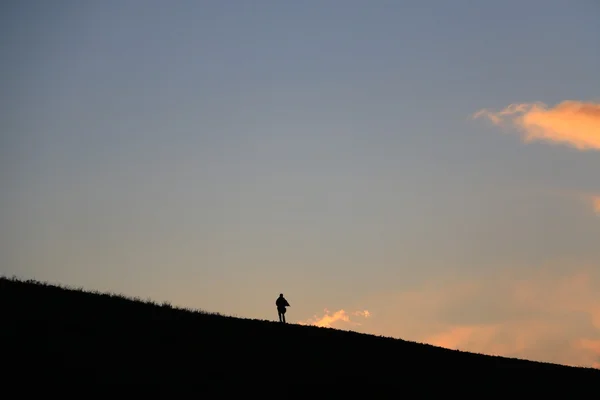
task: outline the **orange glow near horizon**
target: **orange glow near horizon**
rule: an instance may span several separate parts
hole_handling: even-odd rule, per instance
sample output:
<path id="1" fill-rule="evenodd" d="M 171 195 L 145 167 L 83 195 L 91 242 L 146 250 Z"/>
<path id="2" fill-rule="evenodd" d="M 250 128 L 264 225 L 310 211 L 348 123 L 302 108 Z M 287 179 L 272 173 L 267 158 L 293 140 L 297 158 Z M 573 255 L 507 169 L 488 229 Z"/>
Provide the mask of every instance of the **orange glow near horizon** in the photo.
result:
<path id="1" fill-rule="evenodd" d="M 447 348 L 484 354 L 539 360 L 573 366 L 600 367 L 600 297 L 597 290 L 600 284 L 600 274 L 592 267 L 578 268 L 578 272 L 560 276 L 552 276 L 542 270 L 533 275 L 504 276 L 499 275 L 490 279 L 466 281 L 458 279 L 401 293 L 378 294 L 369 300 L 369 309 L 376 311 L 377 317 L 362 312 L 348 313 L 342 309 L 333 313 L 326 310 L 323 316 L 316 316 L 299 324 L 357 330 L 361 332 L 394 337 Z M 369 315 L 358 324 L 354 318 Z"/>

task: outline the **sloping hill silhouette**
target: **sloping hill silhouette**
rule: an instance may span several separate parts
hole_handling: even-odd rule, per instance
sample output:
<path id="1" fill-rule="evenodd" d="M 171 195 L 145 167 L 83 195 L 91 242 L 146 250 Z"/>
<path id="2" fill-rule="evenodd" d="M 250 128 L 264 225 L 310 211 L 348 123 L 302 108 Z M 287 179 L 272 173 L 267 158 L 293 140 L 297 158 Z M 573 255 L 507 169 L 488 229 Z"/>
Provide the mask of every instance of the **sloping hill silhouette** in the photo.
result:
<path id="1" fill-rule="evenodd" d="M 14 278 L 0 278 L 1 338 L 4 348 L 2 362 L 6 367 L 4 386 L 24 379 L 33 383 L 51 382 L 54 386 L 63 384 L 98 389 L 116 384 L 150 387 L 156 385 L 178 389 L 192 385 L 202 388 L 201 394 L 208 394 L 207 390 L 218 389 L 219 393 L 278 394 L 278 387 L 285 386 L 287 394 L 313 391 L 315 395 L 348 393 L 356 395 L 362 390 L 374 397 L 427 397 L 428 392 L 452 395 L 476 393 L 478 398 L 495 396 L 502 391 L 517 396 L 546 393 L 574 398 L 592 398 L 597 395 L 600 381 L 600 370 L 574 367 L 455 351 L 402 340 L 333 329 L 231 317 L 213 313 L 175 308 L 167 304 L 156 304 L 105 293 L 91 292 L 33 281 L 24 281 Z"/>

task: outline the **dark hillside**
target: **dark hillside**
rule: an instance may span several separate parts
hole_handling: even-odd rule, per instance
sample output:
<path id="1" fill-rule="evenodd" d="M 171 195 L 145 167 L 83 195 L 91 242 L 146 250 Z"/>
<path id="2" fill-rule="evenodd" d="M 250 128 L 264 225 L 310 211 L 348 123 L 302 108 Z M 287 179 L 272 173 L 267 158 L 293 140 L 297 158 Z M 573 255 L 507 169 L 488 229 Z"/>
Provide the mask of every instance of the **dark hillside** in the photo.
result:
<path id="1" fill-rule="evenodd" d="M 587 393 L 583 398 L 594 398 L 600 389 L 600 371 L 455 351 L 401 340 L 337 330 L 230 317 L 133 300 L 118 296 L 63 288 L 38 282 L 0 278 L 1 331 L 4 377 L 13 377 L 2 385 L 19 382 L 63 384 L 100 388 L 109 384 L 158 385 L 176 390 L 191 384 L 206 390 L 213 388 L 233 393 L 242 389 L 244 394 L 270 392 L 283 384 L 290 390 L 314 390 L 317 395 L 325 390 L 331 393 L 385 393 L 395 396 L 442 391 L 446 395 L 479 393 L 478 397 L 492 397 L 500 390 L 516 395 L 548 393 L 578 399 L 577 393 Z"/>

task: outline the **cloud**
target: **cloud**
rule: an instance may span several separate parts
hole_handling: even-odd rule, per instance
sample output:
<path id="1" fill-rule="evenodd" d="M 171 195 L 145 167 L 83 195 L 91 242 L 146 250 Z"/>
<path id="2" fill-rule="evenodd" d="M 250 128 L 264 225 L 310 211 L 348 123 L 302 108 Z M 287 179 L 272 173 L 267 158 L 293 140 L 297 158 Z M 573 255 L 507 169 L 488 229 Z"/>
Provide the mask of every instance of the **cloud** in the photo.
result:
<path id="1" fill-rule="evenodd" d="M 479 325 L 453 326 L 442 332 L 425 338 L 424 342 L 438 346 L 453 349 L 499 355 L 508 355 L 520 352 L 526 350 L 528 341 L 526 335 L 518 335 L 508 340 L 498 340 L 503 336 L 507 336 L 502 332 L 503 324 Z M 530 330 L 524 331 L 526 333 L 532 333 L 530 325 Z"/>
<path id="2" fill-rule="evenodd" d="M 523 270 L 513 269 L 511 273 L 498 273 L 477 279 L 439 278 L 438 283 L 431 282 L 426 286 L 407 292 L 378 294 L 369 299 L 361 300 L 377 313 L 378 318 L 367 321 L 362 329 L 371 333 L 387 336 L 391 336 L 453 349 L 571 365 L 600 368 L 600 269 L 597 264 L 588 267 L 574 268 L 565 273 L 552 266 L 527 274 Z"/>
<path id="3" fill-rule="evenodd" d="M 593 213 L 600 217 L 600 195 L 596 193 L 593 193 L 581 191 L 564 191 L 563 194 L 570 197 L 578 199 L 582 204 L 591 209 Z"/>
<path id="4" fill-rule="evenodd" d="M 299 321 L 298 324 L 303 325 L 311 325 L 321 327 L 333 327 L 334 324 L 338 326 L 340 322 L 345 324 L 354 325 L 360 325 L 360 323 L 351 320 L 349 316 L 356 316 L 364 318 L 369 318 L 372 314 L 367 310 L 361 310 L 350 313 L 347 313 L 345 310 L 341 309 L 331 314 L 326 308 L 324 311 L 324 315 L 320 317 L 316 315 L 312 318 L 305 321 Z"/>
<path id="5" fill-rule="evenodd" d="M 365 311 L 357 311 L 353 313 L 353 314 L 357 316 L 361 316 L 366 318 L 370 317 L 371 314 L 370 313 L 368 310 L 363 310 Z"/>
<path id="6" fill-rule="evenodd" d="M 596 356 L 596 361 L 592 361 L 591 367 L 595 368 L 600 369 L 600 340 L 595 340 L 583 339 L 577 344 L 581 349 L 589 351 Z"/>
<path id="7" fill-rule="evenodd" d="M 540 102 L 532 103 L 512 104 L 497 113 L 484 108 L 472 115 L 474 119 L 484 117 L 490 120 L 494 125 L 512 127 L 522 132 L 524 142 L 531 142 L 535 140 L 567 145 L 579 150 L 600 150 L 600 103 L 566 100 L 552 107 Z"/>
<path id="8" fill-rule="evenodd" d="M 599 217 L 600 215 L 600 196 L 594 196 L 592 200 L 592 202 L 594 210 Z"/>

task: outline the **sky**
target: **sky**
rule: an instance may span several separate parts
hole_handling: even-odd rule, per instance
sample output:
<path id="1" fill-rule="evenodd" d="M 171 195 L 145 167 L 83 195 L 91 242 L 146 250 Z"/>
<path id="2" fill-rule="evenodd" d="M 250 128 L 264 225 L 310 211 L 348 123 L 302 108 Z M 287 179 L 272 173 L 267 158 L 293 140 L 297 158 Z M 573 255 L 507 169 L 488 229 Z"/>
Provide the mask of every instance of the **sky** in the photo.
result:
<path id="1" fill-rule="evenodd" d="M 155 0 L 2 1 L 0 11 L 0 274 L 116 293 L 245 318 L 277 320 L 275 300 L 282 292 L 290 303 L 288 322 L 358 331 L 475 352 L 600 368 L 600 7 L 596 0 L 414 1 L 305 0 L 301 2 L 266 0 L 163 1 Z"/>

